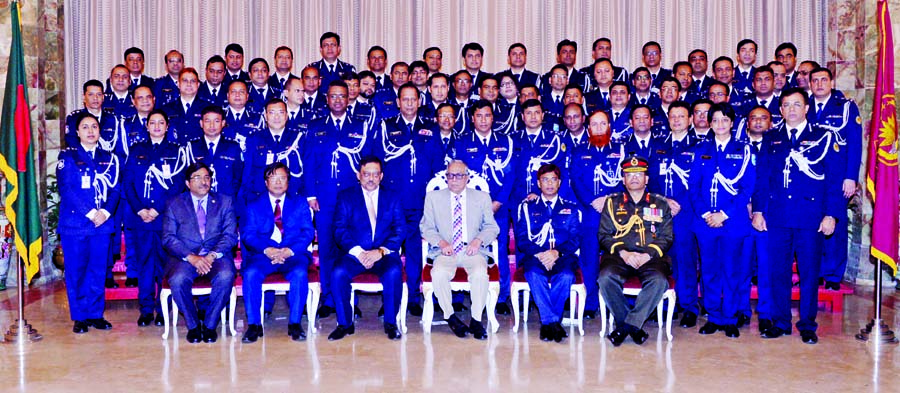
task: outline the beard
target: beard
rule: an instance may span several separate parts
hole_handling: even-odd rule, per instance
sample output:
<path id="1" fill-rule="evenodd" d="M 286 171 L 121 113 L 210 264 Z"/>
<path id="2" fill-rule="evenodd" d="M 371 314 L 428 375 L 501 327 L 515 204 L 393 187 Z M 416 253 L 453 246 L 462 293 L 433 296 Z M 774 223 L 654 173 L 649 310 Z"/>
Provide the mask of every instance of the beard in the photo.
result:
<path id="1" fill-rule="evenodd" d="M 602 135 L 591 135 L 589 139 L 589 143 L 594 146 L 600 148 L 608 145 L 610 141 L 611 137 L 611 133 L 608 132 Z"/>

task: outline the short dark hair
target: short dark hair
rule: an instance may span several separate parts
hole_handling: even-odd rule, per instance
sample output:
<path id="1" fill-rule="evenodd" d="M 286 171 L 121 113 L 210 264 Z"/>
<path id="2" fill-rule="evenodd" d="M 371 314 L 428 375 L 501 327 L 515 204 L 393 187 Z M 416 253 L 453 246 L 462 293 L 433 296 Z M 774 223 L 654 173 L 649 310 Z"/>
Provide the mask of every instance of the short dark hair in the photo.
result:
<path id="1" fill-rule="evenodd" d="M 205 116 L 206 114 L 210 113 L 214 113 L 220 115 L 220 116 L 224 121 L 225 117 L 225 113 L 221 106 L 214 105 L 209 105 L 205 107 L 204 107 L 201 112 L 201 118 Z"/>
<path id="2" fill-rule="evenodd" d="M 703 104 L 712 106 L 713 104 L 714 103 L 710 100 L 706 98 L 700 98 L 702 99 L 695 100 L 691 105 L 691 113 L 692 115 L 698 105 L 703 105 Z"/>
<path id="3" fill-rule="evenodd" d="M 773 78 L 774 76 L 774 71 L 771 67 L 767 65 L 762 65 L 764 66 L 757 67 L 754 72 L 754 77 L 755 79 L 755 75 L 759 75 L 761 73 L 769 73 Z"/>
<path id="4" fill-rule="evenodd" d="M 509 55 L 513 49 L 518 48 L 522 48 L 525 52 L 527 56 L 527 49 L 525 45 L 522 43 L 518 42 L 513 44 L 512 44 L 509 46 L 507 54 Z"/>
<path id="5" fill-rule="evenodd" d="M 384 165 L 383 161 L 379 158 L 375 156 L 370 155 L 365 157 L 364 157 L 359 161 L 359 165 L 360 171 L 363 166 L 364 166 L 371 163 L 377 163 L 379 166 L 379 170 L 383 172 L 384 166 Z"/>
<path id="6" fill-rule="evenodd" d="M 636 80 L 637 74 L 641 72 L 645 72 L 649 75 L 651 74 L 648 68 L 643 66 L 639 66 L 641 67 L 638 67 L 633 71 L 631 76 L 632 80 Z"/>
<path id="7" fill-rule="evenodd" d="M 266 166 L 264 170 L 264 180 L 268 180 L 268 178 L 272 176 L 277 170 L 282 169 L 288 174 L 290 173 L 287 165 L 282 162 L 276 161 Z M 288 180 L 291 178 L 288 176 Z"/>
<path id="8" fill-rule="evenodd" d="M 356 80 L 358 81 L 360 78 L 359 74 L 353 71 L 347 71 L 342 74 L 340 79 L 345 81 Z"/>
<path id="9" fill-rule="evenodd" d="M 135 47 L 131 47 L 125 50 L 123 58 L 126 59 L 131 54 L 139 54 L 143 60 L 145 57 L 144 53 L 141 48 Z"/>
<path id="10" fill-rule="evenodd" d="M 714 113 L 721 113 L 730 119 L 733 123 L 736 117 L 735 112 L 731 105 L 727 103 L 719 103 L 717 104 L 713 104 L 708 112 L 707 117 L 708 122 L 712 122 L 713 117 Z"/>
<path id="11" fill-rule="evenodd" d="M 84 120 L 89 118 L 94 120 L 95 121 L 99 124 L 99 119 L 88 111 L 86 110 L 82 112 L 76 117 L 76 123 L 75 121 L 76 129 L 77 129 Z"/>
<path id="12" fill-rule="evenodd" d="M 358 77 L 361 80 L 365 78 L 369 78 L 376 79 L 375 75 L 372 71 L 366 70 L 363 71 L 359 72 Z"/>
<path id="13" fill-rule="evenodd" d="M 716 65 L 716 64 L 723 61 L 727 61 L 731 66 L 733 69 L 734 67 L 734 63 L 733 59 L 727 56 L 719 56 L 714 60 L 712 64 L 714 69 Z"/>
<path id="14" fill-rule="evenodd" d="M 688 116 L 690 116 L 692 111 L 690 106 L 687 102 L 678 100 L 676 100 L 676 101 L 670 104 L 666 113 L 671 114 L 672 110 L 677 108 L 681 108 L 686 110 L 688 112 Z"/>
<path id="15" fill-rule="evenodd" d="M 452 74 L 450 80 L 451 78 L 451 83 L 455 82 L 456 78 L 463 74 L 464 73 L 470 77 L 471 80 L 472 76 L 467 70 L 463 69 L 460 70 Z"/>
<path id="16" fill-rule="evenodd" d="M 661 52 L 661 46 L 658 42 L 654 41 L 647 41 L 642 47 L 641 52 L 643 55 L 644 50 L 650 46 L 656 46 Z"/>
<path id="17" fill-rule="evenodd" d="M 602 42 L 606 42 L 610 44 L 611 46 L 611 41 L 610 39 L 605 37 L 602 37 L 595 40 L 592 45 L 592 50 L 596 50 L 597 46 Z"/>
<path id="18" fill-rule="evenodd" d="M 157 108 L 152 110 L 148 113 L 147 118 L 148 119 L 154 115 L 161 115 L 168 125 L 169 119 L 167 114 L 161 108 Z"/>
<path id="19" fill-rule="evenodd" d="M 184 67 L 179 74 L 179 80 L 185 74 L 193 74 L 199 81 L 199 74 L 196 70 L 195 68 L 191 67 Z"/>
<path id="20" fill-rule="evenodd" d="M 754 106 L 750 108 L 747 112 L 747 117 L 749 118 L 750 113 L 751 113 L 755 110 L 760 109 L 764 110 L 769 116 L 771 121 L 771 113 L 770 113 L 768 108 L 759 104 L 755 104 Z"/>
<path id="21" fill-rule="evenodd" d="M 219 55 L 213 55 L 207 60 L 206 64 L 206 68 L 209 68 L 210 65 L 216 63 L 220 63 L 224 65 L 226 64 L 224 58 Z"/>
<path id="22" fill-rule="evenodd" d="M 716 80 L 713 80 L 707 88 L 707 92 L 709 92 L 712 88 L 716 86 L 720 86 L 724 88 L 726 93 L 726 94 L 730 94 L 730 90 L 728 86 L 724 83 Z"/>
<path id="23" fill-rule="evenodd" d="M 553 71 L 558 70 L 562 70 L 568 77 L 568 69 L 565 65 L 561 64 L 557 64 L 553 66 L 548 73 L 548 78 Z"/>
<path id="24" fill-rule="evenodd" d="M 455 115 L 456 113 L 456 107 L 453 105 L 447 102 L 440 104 L 437 108 L 435 112 L 436 113 L 440 111 L 445 108 L 451 108 L 453 111 Z"/>
<path id="25" fill-rule="evenodd" d="M 823 73 L 821 72 L 827 73 L 829 79 L 833 79 L 833 74 L 831 70 L 827 68 L 822 67 L 818 67 L 814 69 L 809 73 L 810 78 L 813 74 L 819 73 Z"/>
<path id="26" fill-rule="evenodd" d="M 572 46 L 577 52 L 577 43 L 571 40 L 567 39 L 564 39 L 558 43 L 556 47 L 556 51 L 557 55 L 560 53 L 562 48 L 566 46 Z"/>
<path id="27" fill-rule="evenodd" d="M 797 54 L 797 48 L 793 43 L 789 42 L 785 42 L 780 44 L 776 47 L 775 53 L 777 56 L 777 53 L 785 49 L 787 49 L 791 50 L 793 55 L 796 56 Z"/>
<path id="28" fill-rule="evenodd" d="M 809 97 L 804 89 L 797 87 L 793 87 L 795 88 L 790 88 L 783 91 L 779 99 L 779 105 L 781 105 L 786 97 L 793 95 L 798 94 L 802 97 L 805 105 L 809 105 Z"/>
<path id="29" fill-rule="evenodd" d="M 677 61 L 673 66 L 672 70 L 673 74 L 674 75 L 680 67 L 687 67 L 692 70 L 692 67 L 689 62 L 685 61 Z"/>
<path id="30" fill-rule="evenodd" d="M 287 106 L 285 102 L 281 99 L 276 97 L 273 97 L 266 101 L 266 102 L 263 108 L 264 112 L 266 110 L 272 105 L 280 104 L 287 108 Z"/>
<path id="31" fill-rule="evenodd" d="M 198 172 L 199 170 L 204 169 L 212 176 L 212 171 L 208 165 L 200 161 L 199 161 L 189 165 L 185 169 L 185 180 L 189 182 L 194 173 Z"/>
<path id="32" fill-rule="evenodd" d="M 102 91 L 104 88 L 103 84 L 99 80 L 93 79 L 86 81 L 83 85 L 83 94 L 86 94 L 88 87 L 95 86 L 95 87 L 99 87 Z"/>
<path id="33" fill-rule="evenodd" d="M 522 103 L 521 106 L 521 111 L 524 112 L 524 110 L 529 109 L 527 108 L 537 107 L 541 109 L 543 112 L 544 108 L 540 100 L 536 99 L 529 99 Z"/>
<path id="34" fill-rule="evenodd" d="M 332 87 L 342 87 L 345 89 L 349 90 L 349 88 L 347 85 L 343 80 L 337 79 L 338 80 L 331 81 L 328 85 L 328 90 Z"/>
<path id="35" fill-rule="evenodd" d="M 487 108 L 490 109 L 493 115 L 493 104 L 485 100 L 479 100 L 474 103 L 468 111 L 470 117 L 473 117 L 476 111 L 483 108 Z"/>
<path id="36" fill-rule="evenodd" d="M 411 89 L 416 92 L 416 97 L 419 98 L 420 96 L 420 92 L 418 88 L 411 82 L 406 82 L 398 88 L 398 93 L 397 91 L 398 99 L 400 94 L 404 89 Z"/>
<path id="37" fill-rule="evenodd" d="M 646 109 L 651 116 L 652 117 L 653 112 L 651 108 L 647 105 L 638 103 L 631 108 L 629 119 L 633 119 L 635 114 L 636 113 L 638 109 Z"/>
<path id="38" fill-rule="evenodd" d="M 380 51 L 384 53 L 386 57 L 387 55 L 387 54 L 386 50 L 382 47 L 378 45 L 374 45 L 368 49 L 366 56 L 367 58 L 372 55 L 372 53 L 376 51 Z"/>
<path id="39" fill-rule="evenodd" d="M 248 64 L 248 70 L 253 68 L 254 65 L 261 62 L 266 66 L 267 70 L 270 69 L 268 62 L 263 58 L 253 58 Z"/>
<path id="40" fill-rule="evenodd" d="M 494 77 L 498 82 L 498 86 L 503 83 L 502 82 L 503 78 L 510 78 L 514 85 L 517 91 L 519 90 L 519 82 L 515 76 L 511 71 L 504 71 L 494 75 Z"/>
<path id="41" fill-rule="evenodd" d="M 681 87 L 680 83 L 677 79 L 672 76 L 668 76 L 664 78 L 663 78 L 660 83 L 660 87 L 661 89 L 662 85 L 668 82 L 673 83 L 675 84 L 676 88 L 679 92 L 681 91 Z"/>
<path id="42" fill-rule="evenodd" d="M 479 43 L 475 42 L 469 42 L 462 47 L 461 54 L 462 57 L 465 57 L 467 51 L 472 50 L 478 51 L 479 53 L 483 55 L 484 53 L 484 48 Z"/>
<path id="43" fill-rule="evenodd" d="M 708 58 L 707 52 L 705 50 L 701 49 L 697 48 L 699 49 L 695 49 L 690 52 L 689 53 L 688 58 L 689 60 L 691 56 L 696 53 L 701 53 L 706 57 Z"/>
<path id="44" fill-rule="evenodd" d="M 230 91 L 231 86 L 236 83 L 239 83 L 244 85 L 245 89 L 247 88 L 247 84 L 244 80 L 240 79 L 234 79 L 227 84 L 226 91 Z"/>
<path id="45" fill-rule="evenodd" d="M 596 70 L 596 66 L 604 62 L 609 64 L 611 68 L 615 67 L 614 63 L 608 58 L 599 58 L 594 61 L 594 62 L 591 68 L 592 72 Z"/>
<path id="46" fill-rule="evenodd" d="M 813 60 L 806 60 L 799 63 L 801 65 L 805 64 L 809 64 L 812 65 L 813 69 L 815 69 L 821 67 L 819 63 Z"/>
<path id="47" fill-rule="evenodd" d="M 550 173 L 554 174 L 561 179 L 561 172 L 560 168 L 556 165 L 552 163 L 543 164 L 538 170 L 537 173 L 538 180 L 545 174 Z"/>
<path id="48" fill-rule="evenodd" d="M 396 62 L 391 65 L 390 71 L 392 74 L 394 70 L 396 67 L 403 66 L 408 68 L 406 69 L 409 69 L 409 65 L 405 62 L 401 61 L 397 61 L 399 62 Z"/>
<path id="49" fill-rule="evenodd" d="M 437 51 L 443 58 L 443 55 L 442 50 L 438 47 L 434 46 L 426 48 L 423 52 L 423 56 L 422 54 L 423 59 L 426 57 L 427 53 L 433 51 Z"/>
<path id="50" fill-rule="evenodd" d="M 426 71 L 427 74 L 428 70 L 428 67 L 426 63 L 421 60 L 418 60 L 411 62 L 408 67 L 411 74 L 412 70 L 416 68 L 420 68 Z"/>
<path id="51" fill-rule="evenodd" d="M 278 52 L 285 50 L 287 50 L 293 59 L 293 52 L 291 48 L 287 46 L 283 45 L 280 46 L 276 48 L 274 53 L 277 55 Z"/>
<path id="52" fill-rule="evenodd" d="M 489 75 L 485 77 L 481 80 L 479 87 L 479 88 L 483 86 L 486 81 L 493 81 L 497 83 L 497 87 L 499 88 L 500 81 L 498 77 L 495 75 Z"/>
<path id="53" fill-rule="evenodd" d="M 233 51 L 239 54 L 244 55 L 244 51 L 242 46 L 239 44 L 235 43 L 231 43 L 226 46 L 224 51 L 227 56 L 227 52 Z"/>
<path id="54" fill-rule="evenodd" d="M 625 81 L 617 80 L 611 83 L 610 87 L 610 91 L 617 86 L 619 86 L 624 87 L 629 94 L 631 93 L 630 89 L 628 85 Z"/>
<path id="55" fill-rule="evenodd" d="M 434 79 L 437 78 L 444 78 L 448 85 L 450 84 L 450 77 L 446 74 L 439 72 L 433 74 L 428 78 L 427 85 L 431 86 Z"/>
<path id="56" fill-rule="evenodd" d="M 321 35 L 321 36 L 319 40 L 320 46 L 321 47 L 325 39 L 333 38 L 335 39 L 338 46 L 342 45 L 341 44 L 341 39 L 339 35 L 333 32 L 326 32 Z"/>
<path id="57" fill-rule="evenodd" d="M 741 47 L 747 44 L 753 44 L 754 48 L 754 52 L 756 52 L 758 48 L 757 44 L 754 40 L 750 39 L 743 39 L 738 42 L 738 43 L 735 50 L 739 52 Z"/>

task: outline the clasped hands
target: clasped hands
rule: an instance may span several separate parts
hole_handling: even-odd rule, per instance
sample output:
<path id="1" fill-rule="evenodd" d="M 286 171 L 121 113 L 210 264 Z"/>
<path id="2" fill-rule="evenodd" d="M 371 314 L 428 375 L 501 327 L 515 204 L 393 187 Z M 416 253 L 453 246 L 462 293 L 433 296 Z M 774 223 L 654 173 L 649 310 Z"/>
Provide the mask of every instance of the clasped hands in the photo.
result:
<path id="1" fill-rule="evenodd" d="M 373 268 L 374 264 L 382 258 L 384 254 L 381 249 L 375 249 L 373 250 L 367 250 L 362 252 L 357 256 L 360 262 L 367 270 Z"/>
<path id="2" fill-rule="evenodd" d="M 195 254 L 191 254 L 187 256 L 187 260 L 191 265 L 195 267 L 198 274 L 203 275 L 207 274 L 211 269 L 212 264 L 216 257 L 216 253 L 210 253 L 204 256 L 200 256 Z"/>
<path id="3" fill-rule="evenodd" d="M 623 260 L 627 264 L 636 269 L 640 268 L 644 264 L 651 260 L 650 254 L 621 250 L 618 254 Z"/>
<path id="4" fill-rule="evenodd" d="M 464 252 L 466 256 L 472 256 L 478 253 L 481 247 L 482 243 L 481 239 L 475 238 L 465 247 Z M 452 245 L 448 242 L 444 240 L 441 240 L 438 245 L 441 250 L 441 254 L 445 256 L 451 256 L 455 255 Z"/>
<path id="5" fill-rule="evenodd" d="M 137 213 L 144 223 L 149 223 L 155 220 L 159 215 L 159 214 L 155 209 L 152 208 L 148 209 L 143 209 L 137 212 Z"/>
<path id="6" fill-rule="evenodd" d="M 265 256 L 269 258 L 272 264 L 284 264 L 285 260 L 293 256 L 293 252 L 288 248 L 267 247 L 263 252 Z"/>

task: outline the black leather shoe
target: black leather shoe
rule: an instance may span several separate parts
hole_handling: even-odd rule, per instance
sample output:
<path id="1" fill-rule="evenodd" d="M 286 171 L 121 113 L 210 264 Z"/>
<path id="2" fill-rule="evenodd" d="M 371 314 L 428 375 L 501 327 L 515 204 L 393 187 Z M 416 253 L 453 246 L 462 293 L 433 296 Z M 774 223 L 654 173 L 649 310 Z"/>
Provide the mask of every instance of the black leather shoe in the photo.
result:
<path id="1" fill-rule="evenodd" d="M 636 344 L 641 345 L 649 338 L 649 334 L 645 331 L 642 329 L 633 329 L 630 335 L 632 339 Z"/>
<path id="2" fill-rule="evenodd" d="M 628 328 L 624 327 L 618 327 L 607 336 L 608 340 L 612 343 L 613 346 L 617 347 L 621 345 L 625 340 L 628 336 Z"/>
<path id="3" fill-rule="evenodd" d="M 840 290 L 840 282 L 826 281 L 826 282 L 824 286 L 826 290 L 834 290 L 836 291 Z"/>
<path id="4" fill-rule="evenodd" d="M 739 329 L 737 325 L 725 325 L 724 328 L 725 336 L 731 338 L 738 338 L 740 335 Z"/>
<path id="5" fill-rule="evenodd" d="M 87 322 L 83 321 L 74 321 L 73 329 L 73 333 L 80 334 L 87 333 L 89 330 L 89 325 Z"/>
<path id="6" fill-rule="evenodd" d="M 113 278 L 107 278 L 105 281 L 105 288 L 111 289 L 120 287 L 118 285 Z"/>
<path id="7" fill-rule="evenodd" d="M 592 320 L 596 319 L 598 312 L 597 310 L 585 310 L 583 318 L 586 320 Z"/>
<path id="8" fill-rule="evenodd" d="M 164 326 L 165 324 L 165 320 L 162 314 L 157 314 L 153 322 L 155 326 Z"/>
<path id="9" fill-rule="evenodd" d="M 125 282 L 125 286 L 128 288 L 134 288 L 138 286 L 138 279 L 136 278 L 126 278 Z"/>
<path id="10" fill-rule="evenodd" d="M 355 332 L 355 328 L 352 324 L 348 326 L 338 325 L 332 333 L 328 337 L 328 341 L 334 341 L 343 339 L 346 335 L 353 335 Z"/>
<path id="11" fill-rule="evenodd" d="M 474 320 L 470 320 L 469 329 L 475 339 L 480 340 L 486 340 L 488 336 L 483 324 L 479 321 L 472 319 Z"/>
<path id="12" fill-rule="evenodd" d="M 391 340 L 399 340 L 402 336 L 402 335 L 398 328 L 396 324 L 384 323 L 384 330 L 387 336 Z"/>
<path id="13" fill-rule="evenodd" d="M 502 302 L 497 304 L 495 310 L 496 314 L 501 315 L 507 316 L 511 315 L 511 311 L 510 307 L 507 302 Z"/>
<path id="14" fill-rule="evenodd" d="M 189 330 L 186 337 L 188 343 L 198 343 L 203 340 L 202 327 L 198 326 L 193 329 Z"/>
<path id="15" fill-rule="evenodd" d="M 568 335 L 566 331 L 559 322 L 558 322 L 551 325 L 552 328 L 554 333 L 554 338 L 553 336 L 554 341 L 558 343 L 563 341 L 562 340 L 568 337 Z"/>
<path id="16" fill-rule="evenodd" d="M 809 330 L 801 330 L 800 333 L 801 338 L 803 343 L 810 344 L 817 344 L 818 340 L 818 337 L 815 331 Z"/>
<path id="17" fill-rule="evenodd" d="M 761 333 L 761 337 L 768 339 L 771 339 L 780 337 L 786 334 L 784 330 L 778 327 L 772 326 Z"/>
<path id="18" fill-rule="evenodd" d="M 451 315 L 446 321 L 451 330 L 457 337 L 461 338 L 465 338 L 469 331 L 468 327 L 460 320 L 455 315 Z"/>
<path id="19" fill-rule="evenodd" d="M 455 312 L 459 312 L 464 311 L 468 309 L 463 303 L 459 302 L 456 302 L 452 303 L 452 304 L 454 311 Z"/>
<path id="20" fill-rule="evenodd" d="M 383 318 L 384 314 L 384 306 L 381 306 L 377 313 L 377 317 L 379 318 Z"/>
<path id="21" fill-rule="evenodd" d="M 825 282 L 824 278 L 820 277 L 818 280 L 818 286 L 822 286 L 826 283 Z"/>
<path id="22" fill-rule="evenodd" d="M 217 341 L 217 337 L 218 337 L 216 329 L 209 329 L 204 327 L 203 330 L 203 341 L 206 343 L 214 343 Z"/>
<path id="23" fill-rule="evenodd" d="M 255 324 L 249 324 L 247 329 L 244 334 L 241 340 L 244 343 L 253 343 L 257 341 L 259 337 L 265 336 L 261 325 Z"/>
<path id="24" fill-rule="evenodd" d="M 772 320 L 768 319 L 759 319 L 758 322 L 758 328 L 760 333 L 762 333 L 771 328 L 774 326 Z"/>
<path id="25" fill-rule="evenodd" d="M 542 324 L 540 330 L 540 334 L 539 336 L 541 341 L 550 342 L 548 341 L 553 341 L 555 334 L 551 325 L 548 325 Z"/>
<path id="26" fill-rule="evenodd" d="M 293 341 L 305 341 L 307 337 L 305 332 L 302 328 L 302 325 L 299 323 L 289 323 L 288 328 L 288 334 Z"/>
<path id="27" fill-rule="evenodd" d="M 711 322 L 707 322 L 706 324 L 702 326 L 699 330 L 699 333 L 703 335 L 708 335 L 713 334 L 720 330 L 720 327 L 716 324 Z"/>
<path id="28" fill-rule="evenodd" d="M 737 320 L 736 326 L 737 328 L 741 328 L 749 325 L 751 320 L 750 316 L 741 313 L 741 314 L 738 315 Z"/>
<path id="29" fill-rule="evenodd" d="M 317 313 L 317 318 L 326 318 L 335 313 L 335 309 L 330 306 L 324 305 L 320 307 L 319 306 Z"/>
<path id="30" fill-rule="evenodd" d="M 754 286 L 758 286 L 758 276 L 753 276 L 751 279 L 751 284 Z"/>
<path id="31" fill-rule="evenodd" d="M 101 318 L 95 319 L 88 319 L 86 322 L 92 327 L 99 330 L 108 330 L 112 329 L 113 325 L 105 319 Z"/>
<path id="32" fill-rule="evenodd" d="M 412 316 L 421 317 L 423 313 L 423 309 L 421 305 L 417 303 L 412 303 L 408 305 L 408 311 Z"/>
<path id="33" fill-rule="evenodd" d="M 696 326 L 697 320 L 697 316 L 694 312 L 686 311 L 683 316 L 680 322 L 680 326 L 683 328 L 691 328 Z"/>
<path id="34" fill-rule="evenodd" d="M 363 317 L 363 315 L 359 307 L 358 306 L 354 306 L 354 317 L 358 319 Z"/>
<path id="35" fill-rule="evenodd" d="M 137 325 L 141 327 L 145 327 L 150 325 L 153 321 L 154 317 L 152 313 L 148 313 L 150 314 L 141 314 L 138 319 L 137 321 Z"/>

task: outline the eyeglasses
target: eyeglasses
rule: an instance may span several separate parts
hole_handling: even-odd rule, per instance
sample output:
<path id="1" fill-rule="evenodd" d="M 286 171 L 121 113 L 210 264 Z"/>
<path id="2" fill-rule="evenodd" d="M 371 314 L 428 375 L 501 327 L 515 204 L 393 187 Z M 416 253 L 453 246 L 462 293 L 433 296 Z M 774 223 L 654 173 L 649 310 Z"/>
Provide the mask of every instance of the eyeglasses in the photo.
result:
<path id="1" fill-rule="evenodd" d="M 462 180 L 467 178 L 469 174 L 463 173 L 447 173 L 446 176 L 448 180 Z"/>
<path id="2" fill-rule="evenodd" d="M 211 176 L 207 175 L 195 175 L 190 177 L 190 180 L 195 181 L 211 181 Z"/>

